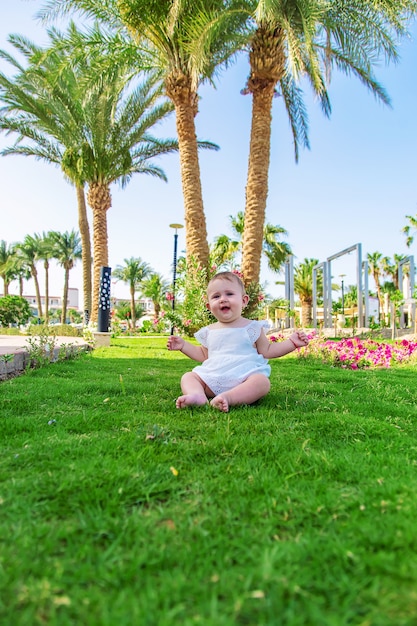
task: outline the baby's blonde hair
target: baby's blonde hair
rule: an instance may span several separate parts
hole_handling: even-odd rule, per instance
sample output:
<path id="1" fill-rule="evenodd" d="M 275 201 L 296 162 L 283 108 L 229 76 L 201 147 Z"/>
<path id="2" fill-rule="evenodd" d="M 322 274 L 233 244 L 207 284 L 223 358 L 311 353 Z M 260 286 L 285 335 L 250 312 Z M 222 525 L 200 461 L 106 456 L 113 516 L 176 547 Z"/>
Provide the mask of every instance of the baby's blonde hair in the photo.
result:
<path id="1" fill-rule="evenodd" d="M 242 292 L 242 296 L 246 294 L 245 286 L 242 280 L 236 273 L 229 271 L 223 271 L 214 275 L 210 280 L 207 286 L 207 291 L 215 280 L 220 279 L 228 280 L 228 281 L 236 283 L 240 288 Z"/>

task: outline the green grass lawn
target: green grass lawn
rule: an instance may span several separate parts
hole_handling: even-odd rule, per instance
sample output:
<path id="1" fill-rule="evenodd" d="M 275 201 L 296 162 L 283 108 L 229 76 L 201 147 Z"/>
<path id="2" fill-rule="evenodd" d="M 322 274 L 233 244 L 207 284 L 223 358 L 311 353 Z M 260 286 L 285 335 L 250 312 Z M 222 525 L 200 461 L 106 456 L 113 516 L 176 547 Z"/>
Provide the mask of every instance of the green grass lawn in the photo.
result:
<path id="1" fill-rule="evenodd" d="M 342 370 L 291 355 L 272 362 L 272 392 L 258 404 L 222 414 L 209 406 L 179 411 L 175 408 L 180 376 L 194 364 L 179 352 L 167 352 L 164 338 L 114 339 L 110 348 L 102 348 L 74 360 L 53 364 L 0 384 L 0 625 L 5 626 L 172 626 L 207 625 L 294 626 L 415 626 L 417 622 L 417 368 L 415 363 L 386 370 Z"/>

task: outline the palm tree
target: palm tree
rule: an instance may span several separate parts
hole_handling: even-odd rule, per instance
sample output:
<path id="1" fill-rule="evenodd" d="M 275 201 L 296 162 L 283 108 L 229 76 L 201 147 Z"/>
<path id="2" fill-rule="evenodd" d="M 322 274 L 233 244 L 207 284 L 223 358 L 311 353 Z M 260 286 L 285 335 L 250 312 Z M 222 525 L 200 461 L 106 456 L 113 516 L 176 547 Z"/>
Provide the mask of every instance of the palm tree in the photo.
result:
<path id="1" fill-rule="evenodd" d="M 345 303 L 348 308 L 354 308 L 358 306 L 358 290 L 357 285 L 350 285 L 346 291 L 345 296 Z"/>
<path id="2" fill-rule="evenodd" d="M 54 242 L 51 233 L 47 233 L 43 232 L 42 235 L 36 234 L 33 237 L 38 241 L 39 249 L 38 255 L 39 259 L 43 261 L 45 273 L 45 323 L 48 324 L 49 320 L 49 262 L 54 256 Z"/>
<path id="3" fill-rule="evenodd" d="M 399 285 L 399 275 L 398 271 L 399 269 L 399 265 L 406 257 L 403 255 L 394 254 L 393 261 L 388 257 L 384 257 L 381 261 L 381 265 L 383 273 L 389 278 L 391 278 L 394 291 L 395 290 L 402 290 L 402 286 Z"/>
<path id="4" fill-rule="evenodd" d="M 231 270 L 236 266 L 235 260 L 241 244 L 241 242 L 235 239 L 231 239 L 228 235 L 222 234 L 215 238 L 214 242 L 210 248 L 210 257 L 214 266 Z"/>
<path id="5" fill-rule="evenodd" d="M 372 253 L 368 253 L 367 257 L 368 263 L 368 273 L 371 274 L 374 280 L 377 292 L 377 295 L 379 303 L 379 307 L 380 315 L 383 310 L 384 302 L 381 286 L 381 275 L 383 271 L 382 264 L 382 254 L 379 252 Z"/>
<path id="6" fill-rule="evenodd" d="M 405 226 L 402 230 L 402 231 L 406 236 L 406 243 L 407 247 L 410 247 L 414 241 L 414 236 L 410 235 L 412 230 L 417 230 L 417 214 L 415 217 L 408 215 L 405 217 L 409 220 L 409 224 Z"/>
<path id="7" fill-rule="evenodd" d="M 20 257 L 16 244 L 13 244 L 11 250 L 12 248 L 12 253 L 8 261 L 8 270 L 9 270 L 13 280 L 17 280 L 19 284 L 19 294 L 22 298 L 24 289 L 23 288 L 23 280 L 30 280 L 31 276 L 30 268 L 24 258 Z"/>
<path id="8" fill-rule="evenodd" d="M 272 105 L 277 86 L 290 121 L 294 142 L 296 161 L 298 157 L 299 143 L 309 148 L 308 133 L 308 120 L 299 83 L 300 78 L 307 77 L 325 115 L 329 116 L 331 109 L 326 87 L 332 66 L 356 77 L 383 103 L 389 103 L 388 97 L 371 72 L 382 54 L 388 61 L 397 57 L 394 36 L 404 34 L 406 19 L 417 11 L 415 0 L 396 2 L 389 0 L 378 0 L 371 2 L 364 0 L 338 0 L 326 3 L 319 0 L 303 0 L 277 1 L 259 0 L 254 11 L 255 26 L 251 37 L 249 57 L 250 73 L 245 92 L 252 94 L 252 116 L 249 159 L 247 179 L 242 268 L 246 284 L 259 282 L 263 229 L 268 189 L 268 175 L 270 156 Z M 247 4 L 251 7 L 253 3 L 249 0 Z"/>
<path id="9" fill-rule="evenodd" d="M 38 316 L 40 319 L 43 317 L 38 275 L 36 264 L 40 258 L 40 243 L 39 236 L 35 235 L 35 236 L 26 235 L 22 243 L 17 243 L 15 247 L 16 253 L 24 264 L 30 269 L 31 276 L 34 282 L 37 306 Z"/>
<path id="10" fill-rule="evenodd" d="M 221 235 L 216 238 L 211 250 L 211 259 L 215 264 L 220 266 L 229 263 L 233 266 L 236 255 L 242 248 L 242 238 L 245 228 L 245 219 L 243 211 L 239 211 L 236 217 L 230 216 L 234 239 L 230 239 L 225 235 Z M 279 273 L 288 256 L 292 253 L 290 247 L 287 243 L 277 240 L 278 236 L 287 235 L 287 231 L 281 227 L 267 223 L 263 227 L 262 251 L 268 262 L 268 267 L 274 272 Z"/>
<path id="11" fill-rule="evenodd" d="M 154 309 L 154 318 L 158 319 L 160 315 L 162 306 L 166 301 L 166 295 L 170 288 L 169 282 L 164 279 L 161 274 L 155 273 L 151 273 L 148 277 L 141 281 L 141 291 L 144 296 L 152 300 Z"/>
<path id="12" fill-rule="evenodd" d="M 54 231 L 49 232 L 49 237 L 53 244 L 54 253 L 53 256 L 64 269 L 64 282 L 62 308 L 61 319 L 61 324 L 65 324 L 67 315 L 68 294 L 69 282 L 69 272 L 74 267 L 76 260 L 82 258 L 81 238 L 78 232 L 73 230 L 70 232 L 61 233 Z"/>
<path id="13" fill-rule="evenodd" d="M 7 244 L 6 240 L 0 240 L 0 276 L 3 281 L 3 296 L 7 296 L 9 292 L 8 288 L 11 281 L 13 280 L 14 276 L 10 266 L 11 262 L 14 252 L 13 246 Z"/>
<path id="14" fill-rule="evenodd" d="M 103 77 L 103 82 L 86 109 L 88 124 L 90 128 L 99 120 L 100 124 L 95 127 L 96 133 L 91 144 L 85 144 L 72 158 L 83 162 L 86 179 L 89 185 L 88 199 L 93 215 L 94 283 L 92 320 L 96 319 L 98 308 L 98 291 L 100 267 L 108 265 L 107 222 L 107 211 L 111 205 L 110 184 L 118 180 L 122 186 L 126 185 L 134 173 L 148 174 L 166 181 L 165 173 L 152 162 L 153 157 L 176 150 L 178 145 L 174 140 L 154 138 L 149 132 L 156 122 L 162 120 L 171 110 L 168 102 L 158 103 L 161 93 L 161 88 L 155 85 L 155 78 L 151 77 L 125 97 L 123 84 L 115 71 L 115 75 Z"/>
<path id="15" fill-rule="evenodd" d="M 0 49 L 0 56 L 19 72 L 10 78 L 0 72 L 0 97 L 6 105 L 0 115 L 0 128 L 19 137 L 16 143 L 4 149 L 0 153 L 4 156 L 12 154 L 31 156 L 62 167 L 65 176 L 76 189 L 79 228 L 81 236 L 83 252 L 83 290 L 84 308 L 91 312 L 92 290 L 92 261 L 90 231 L 87 214 L 83 180 L 77 168 L 71 169 L 63 166 L 63 156 L 66 149 L 73 145 L 78 146 L 82 140 L 83 122 L 82 118 L 83 110 L 82 99 L 84 91 L 84 83 L 82 79 L 86 72 L 86 68 L 69 64 L 63 66 L 64 55 L 59 52 L 59 37 L 54 33 L 49 33 L 51 42 L 58 50 L 54 54 L 50 49 L 47 56 L 43 49 L 20 37 L 10 36 L 9 41 L 24 57 L 27 63 L 25 68 L 10 54 Z M 29 140 L 29 144 L 22 145 L 23 139 Z"/>
<path id="16" fill-rule="evenodd" d="M 141 286 L 144 280 L 148 277 L 151 272 L 150 266 L 139 258 L 132 258 L 124 259 L 125 266 L 117 266 L 113 272 L 113 276 L 119 280 L 128 284 L 130 293 L 130 299 L 131 321 L 132 327 L 134 330 L 136 323 L 136 312 L 135 293 Z"/>
<path id="17" fill-rule="evenodd" d="M 277 236 L 286 235 L 288 234 L 286 230 L 279 226 L 268 223 L 264 225 L 263 244 L 263 252 L 267 259 L 269 269 L 277 273 L 281 271 L 284 264 L 288 256 L 292 254 L 292 251 L 289 245 L 285 242 L 277 240 Z"/>
<path id="18" fill-rule="evenodd" d="M 186 247 L 187 259 L 194 258 L 202 268 L 208 267 L 209 257 L 206 221 L 203 204 L 198 147 L 218 148 L 209 142 L 197 142 L 195 117 L 198 112 L 198 87 L 204 80 L 212 80 L 216 70 L 232 56 L 241 44 L 238 30 L 246 23 L 247 15 L 232 11 L 226 15 L 227 19 L 220 24 L 219 20 L 225 17 L 225 7 L 232 10 L 235 0 L 195 0 L 191 2 L 149 2 L 149 0 L 108 0 L 105 4 L 100 0 L 50 0 L 42 16 L 58 15 L 76 9 L 109 25 L 119 31 L 115 41 L 109 43 L 109 53 L 126 56 L 146 53 L 149 66 L 161 72 L 165 93 L 172 102 L 175 109 L 186 226 Z M 120 39 L 120 29 L 122 25 L 130 36 L 130 41 Z"/>
<path id="19" fill-rule="evenodd" d="M 313 287 L 313 268 L 320 262 L 316 259 L 312 258 L 305 258 L 303 262 L 294 267 L 294 291 L 300 299 L 301 307 L 301 326 L 308 327 L 312 324 Z M 317 286 L 319 292 L 323 289 L 323 278 L 321 273 L 317 273 Z"/>
<path id="20" fill-rule="evenodd" d="M 8 116 L 2 123 L 0 127 L 7 128 L 32 141 L 30 146 L 16 145 L 6 150 L 2 154 L 27 154 L 49 159 L 51 151 L 64 172 L 77 186 L 77 194 L 81 197 L 81 188 L 86 182 L 89 186 L 88 198 L 93 214 L 94 280 L 91 319 L 96 322 L 98 310 L 100 267 L 108 265 L 107 211 L 111 205 L 110 185 L 117 181 L 124 187 L 135 173 L 144 173 L 166 180 L 164 172 L 151 161 L 155 157 L 178 149 L 176 140 L 158 138 L 150 134 L 151 129 L 171 112 L 172 105 L 162 98 L 162 88 L 156 75 L 152 74 L 141 84 L 131 85 L 132 71 L 127 63 L 101 63 L 99 75 L 95 71 L 99 63 L 97 56 L 83 61 L 80 67 L 73 69 L 71 61 L 66 59 L 66 43 L 63 37 L 51 34 L 55 46 L 46 52 L 26 42 L 28 49 L 33 49 L 33 65 L 21 75 L 21 83 L 42 73 L 41 111 L 32 109 L 23 116 Z M 61 130 L 60 134 L 42 121 L 48 105 L 56 118 L 56 123 Z M 81 46 L 85 43 L 82 34 L 72 27 L 69 36 Z M 45 89 L 46 74 L 55 90 L 51 92 Z M 38 97 L 32 86 L 33 99 L 37 105 Z M 13 81 L 9 81 L 6 88 L 11 91 Z M 49 106 L 51 95 L 56 97 Z M 83 223 L 88 223 L 84 212 Z M 17 111 L 22 109 L 18 100 Z M 0 92 L 1 97 L 5 99 L 5 94 Z M 11 104 L 9 114 L 14 110 Z M 72 114 L 66 116 L 67 109 Z M 39 57 L 42 61 L 39 70 Z"/>
<path id="21" fill-rule="evenodd" d="M 241 252 L 242 244 L 242 239 L 244 228 L 244 213 L 240 210 L 236 216 L 229 215 L 233 234 L 233 239 L 223 234 L 217 237 L 211 247 L 211 261 L 217 266 L 229 266 L 232 270 L 235 264 L 236 255 Z"/>

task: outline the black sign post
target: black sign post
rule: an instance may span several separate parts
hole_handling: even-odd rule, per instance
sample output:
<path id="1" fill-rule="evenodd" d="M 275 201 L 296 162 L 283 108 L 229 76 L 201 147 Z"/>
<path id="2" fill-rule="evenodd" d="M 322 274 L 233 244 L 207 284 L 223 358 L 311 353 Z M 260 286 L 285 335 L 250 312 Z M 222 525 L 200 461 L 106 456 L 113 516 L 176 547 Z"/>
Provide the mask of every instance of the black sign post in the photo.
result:
<path id="1" fill-rule="evenodd" d="M 109 332 L 110 328 L 110 314 L 111 308 L 110 299 L 111 277 L 111 268 L 103 266 L 100 269 L 99 303 L 98 310 L 98 323 L 97 332 Z"/>

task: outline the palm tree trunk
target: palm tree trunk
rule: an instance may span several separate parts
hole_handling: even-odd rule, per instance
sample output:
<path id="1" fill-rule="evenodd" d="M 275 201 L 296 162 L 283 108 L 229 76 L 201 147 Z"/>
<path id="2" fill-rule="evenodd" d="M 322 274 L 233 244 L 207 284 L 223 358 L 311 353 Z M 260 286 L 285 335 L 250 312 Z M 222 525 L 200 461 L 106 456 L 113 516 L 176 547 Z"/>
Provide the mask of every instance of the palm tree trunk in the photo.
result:
<path id="1" fill-rule="evenodd" d="M 66 323 L 67 311 L 68 293 L 69 281 L 69 268 L 65 266 L 64 279 L 63 300 L 62 305 L 61 320 L 61 324 L 65 324 Z"/>
<path id="2" fill-rule="evenodd" d="M 90 183 L 87 199 L 93 214 L 93 293 L 91 314 L 90 318 L 92 322 L 97 322 L 98 318 L 99 295 L 100 281 L 100 267 L 108 267 L 108 241 L 107 218 L 107 211 L 111 205 L 111 197 L 109 185 L 98 183 Z"/>
<path id="3" fill-rule="evenodd" d="M 253 95 L 249 160 L 248 169 L 242 250 L 242 271 L 246 285 L 258 284 L 260 279 L 261 259 L 266 206 L 268 191 L 268 177 L 270 158 L 272 103 L 276 85 L 285 72 L 285 34 L 282 28 L 271 28 L 270 23 L 259 24 L 252 39 L 249 57 L 251 70 L 247 85 L 247 91 Z"/>
<path id="4" fill-rule="evenodd" d="M 311 301 L 303 300 L 301 303 L 301 326 L 304 328 L 310 327 L 312 323 L 312 303 Z"/>
<path id="5" fill-rule="evenodd" d="M 263 234 L 268 188 L 268 176 L 270 156 L 271 126 L 271 112 L 275 83 L 271 81 L 265 82 L 263 85 L 253 91 L 252 120 L 251 125 L 250 150 L 246 191 L 246 198 L 242 252 L 242 271 L 246 285 L 259 283 L 260 276 Z"/>
<path id="6" fill-rule="evenodd" d="M 197 94 L 190 87 L 190 78 L 184 75 L 172 74 L 166 79 L 166 91 L 168 96 L 174 104 L 176 115 L 176 126 L 179 145 L 180 164 L 185 214 L 186 236 L 186 249 L 187 259 L 195 258 L 202 268 L 207 268 L 209 263 L 209 248 L 207 238 L 206 220 L 204 212 L 198 151 L 197 138 L 195 128 L 195 116 L 197 112 Z"/>
<path id="7" fill-rule="evenodd" d="M 384 300 L 379 279 L 379 274 L 378 276 L 374 274 L 373 276 L 376 287 L 378 301 L 379 303 L 379 320 L 377 321 L 381 322 L 384 308 Z"/>
<path id="8" fill-rule="evenodd" d="M 83 289 L 83 294 L 84 310 L 90 314 L 92 309 L 92 258 L 91 247 L 90 230 L 87 215 L 84 187 L 79 185 L 76 187 L 78 211 L 78 221 L 81 240 L 82 252 Z"/>
<path id="9" fill-rule="evenodd" d="M 45 275 L 45 324 L 49 324 L 49 263 L 46 259 L 44 263 Z"/>
<path id="10" fill-rule="evenodd" d="M 135 299 L 135 292 L 134 285 L 131 285 L 130 290 L 130 299 L 131 315 L 132 329 L 135 329 L 136 325 L 136 320 Z"/>
<path id="11" fill-rule="evenodd" d="M 34 282 L 37 305 L 38 311 L 38 316 L 40 319 L 43 317 L 42 308 L 41 298 L 39 284 L 37 270 L 35 265 L 32 265 L 31 268 L 32 277 Z"/>

